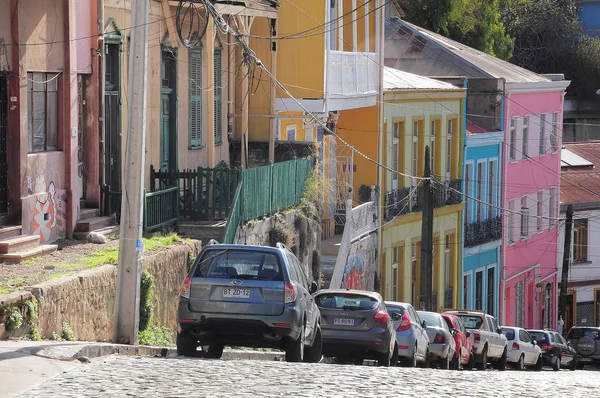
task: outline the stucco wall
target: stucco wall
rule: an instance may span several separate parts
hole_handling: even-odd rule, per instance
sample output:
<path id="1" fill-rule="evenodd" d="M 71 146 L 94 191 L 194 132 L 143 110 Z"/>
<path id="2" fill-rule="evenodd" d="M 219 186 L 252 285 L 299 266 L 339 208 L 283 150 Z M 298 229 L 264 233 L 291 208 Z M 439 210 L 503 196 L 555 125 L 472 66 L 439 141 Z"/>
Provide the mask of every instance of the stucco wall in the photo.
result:
<path id="1" fill-rule="evenodd" d="M 50 338 L 54 332 L 60 335 L 63 329 L 63 322 L 68 323 L 74 330 L 79 340 L 98 341 L 112 341 L 114 326 L 115 292 L 117 269 L 112 265 L 106 265 L 95 269 L 84 271 L 76 275 L 61 278 L 34 286 L 29 292 L 16 293 L 9 295 L 0 295 L 0 339 L 25 336 L 29 328 L 25 325 L 9 334 L 5 331 L 3 309 L 13 305 L 22 306 L 26 300 L 35 300 L 39 304 L 39 317 L 38 324 L 42 338 Z M 153 302 L 155 310 L 153 319 L 175 331 L 178 296 L 178 289 L 187 272 L 188 254 L 192 250 L 195 256 L 200 250 L 200 242 L 177 244 L 148 256 L 143 259 L 144 268 L 155 278 Z"/>

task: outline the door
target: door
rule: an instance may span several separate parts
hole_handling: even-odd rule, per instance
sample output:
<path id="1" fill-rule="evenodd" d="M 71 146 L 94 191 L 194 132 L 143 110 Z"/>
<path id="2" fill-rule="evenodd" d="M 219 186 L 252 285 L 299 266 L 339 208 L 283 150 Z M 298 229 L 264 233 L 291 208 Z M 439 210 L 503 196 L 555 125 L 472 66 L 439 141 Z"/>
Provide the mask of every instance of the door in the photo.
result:
<path id="1" fill-rule="evenodd" d="M 79 74 L 77 77 L 78 93 L 78 126 L 77 133 L 78 145 L 77 149 L 78 163 L 78 191 L 80 199 L 85 199 L 85 178 L 86 180 L 85 171 L 85 137 L 87 120 L 86 107 L 86 96 L 87 76 Z"/>
<path id="2" fill-rule="evenodd" d="M 8 82 L 7 75 L 3 74 L 0 74 L 0 216 L 6 215 L 8 212 L 8 173 L 7 150 L 8 122 Z"/>
<path id="3" fill-rule="evenodd" d="M 161 135 L 160 156 L 161 161 L 160 170 L 170 170 L 169 155 L 169 137 L 170 131 L 169 127 L 170 123 L 169 116 L 169 111 L 170 105 L 169 94 L 164 94 L 164 92 L 161 96 Z"/>
<path id="4" fill-rule="evenodd" d="M 161 80 L 161 132 L 160 155 L 160 166 L 161 170 L 177 170 L 177 122 L 177 60 L 175 56 L 175 50 L 164 47 L 162 53 Z"/>
<path id="5" fill-rule="evenodd" d="M 106 58 L 105 62 L 106 66 L 105 73 L 105 117 L 104 126 L 105 130 L 104 137 L 104 175 L 105 195 L 105 205 L 103 211 L 104 215 L 120 214 L 120 207 L 121 203 L 120 198 L 122 178 L 122 161 L 121 113 L 120 78 L 121 74 L 120 65 L 120 43 L 107 43 L 105 53 Z"/>

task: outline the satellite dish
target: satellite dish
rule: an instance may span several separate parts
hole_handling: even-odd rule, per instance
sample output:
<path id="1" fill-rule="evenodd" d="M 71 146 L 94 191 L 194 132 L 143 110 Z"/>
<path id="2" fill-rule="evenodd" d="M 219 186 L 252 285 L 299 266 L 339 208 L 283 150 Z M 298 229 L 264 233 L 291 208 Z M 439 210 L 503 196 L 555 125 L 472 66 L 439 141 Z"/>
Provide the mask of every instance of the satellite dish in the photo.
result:
<path id="1" fill-rule="evenodd" d="M 206 32 L 209 14 L 204 1 L 194 0 L 180 0 L 177 7 L 175 20 L 176 28 L 180 40 L 185 47 L 192 48 L 198 45 Z"/>

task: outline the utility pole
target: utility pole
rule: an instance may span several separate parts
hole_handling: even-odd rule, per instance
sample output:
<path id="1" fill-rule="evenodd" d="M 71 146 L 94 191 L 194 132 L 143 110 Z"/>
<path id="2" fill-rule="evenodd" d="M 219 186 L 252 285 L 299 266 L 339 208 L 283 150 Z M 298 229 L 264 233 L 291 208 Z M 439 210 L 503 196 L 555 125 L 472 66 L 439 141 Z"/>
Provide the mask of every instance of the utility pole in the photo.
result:
<path id="1" fill-rule="evenodd" d="M 431 180 L 432 174 L 430 160 L 430 149 L 428 145 L 425 147 L 424 170 L 424 177 L 429 177 L 430 179 L 423 180 L 423 193 L 420 199 L 422 203 L 421 261 L 420 290 L 420 302 L 423 303 L 427 311 L 436 311 L 433 307 L 433 231 L 434 205 L 434 197 L 433 188 Z"/>
<path id="2" fill-rule="evenodd" d="M 142 222 L 143 218 L 145 147 L 147 100 L 147 57 L 149 0 L 132 0 L 132 24 L 133 28 L 131 40 L 129 72 L 129 86 L 128 123 L 125 158 L 125 177 L 122 184 L 122 214 L 120 228 L 120 242 L 116 302 L 115 342 L 125 344 L 138 344 L 140 284 L 143 246 L 142 241 Z"/>
<path id="3" fill-rule="evenodd" d="M 573 207 L 570 203 L 567 207 L 566 217 L 565 234 L 564 247 L 562 271 L 562 277 L 560 286 L 559 309 L 558 315 L 567 323 L 565 315 L 566 310 L 568 287 L 568 277 L 571 254 L 571 239 L 573 220 Z"/>

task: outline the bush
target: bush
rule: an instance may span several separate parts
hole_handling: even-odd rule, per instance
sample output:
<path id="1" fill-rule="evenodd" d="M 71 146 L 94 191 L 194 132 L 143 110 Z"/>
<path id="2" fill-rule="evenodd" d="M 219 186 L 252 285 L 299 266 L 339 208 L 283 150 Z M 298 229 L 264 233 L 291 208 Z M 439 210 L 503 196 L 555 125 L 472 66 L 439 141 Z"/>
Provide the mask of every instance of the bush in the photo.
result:
<path id="1" fill-rule="evenodd" d="M 275 247 L 278 242 L 282 243 L 289 247 L 291 247 L 293 243 L 293 234 L 289 226 L 285 220 L 280 214 L 273 215 L 272 226 L 269 232 L 269 246 Z"/>
<path id="2" fill-rule="evenodd" d="M 66 341 L 76 341 L 77 337 L 71 325 L 66 322 L 63 322 L 63 324 L 62 339 Z"/>
<path id="3" fill-rule="evenodd" d="M 162 326 L 153 326 L 146 330 L 140 332 L 138 337 L 140 345 L 157 346 L 161 347 L 166 346 L 174 346 L 171 330 L 166 327 Z"/>
<path id="4" fill-rule="evenodd" d="M 8 332 L 18 329 L 22 326 L 23 322 L 23 317 L 20 311 L 16 308 L 12 310 L 12 312 L 8 318 L 5 323 L 5 327 Z"/>
<path id="5" fill-rule="evenodd" d="M 153 291 L 154 281 L 151 275 L 146 271 L 144 271 L 141 276 L 140 295 L 139 325 L 139 330 L 143 331 L 147 329 L 151 323 L 153 315 L 153 308 L 152 297 Z"/>
<path id="6" fill-rule="evenodd" d="M 37 322 L 39 311 L 39 309 L 37 301 L 30 300 L 24 303 L 27 310 L 27 322 L 30 329 L 26 337 L 30 340 L 37 341 L 41 340 L 41 335 L 38 327 Z"/>

